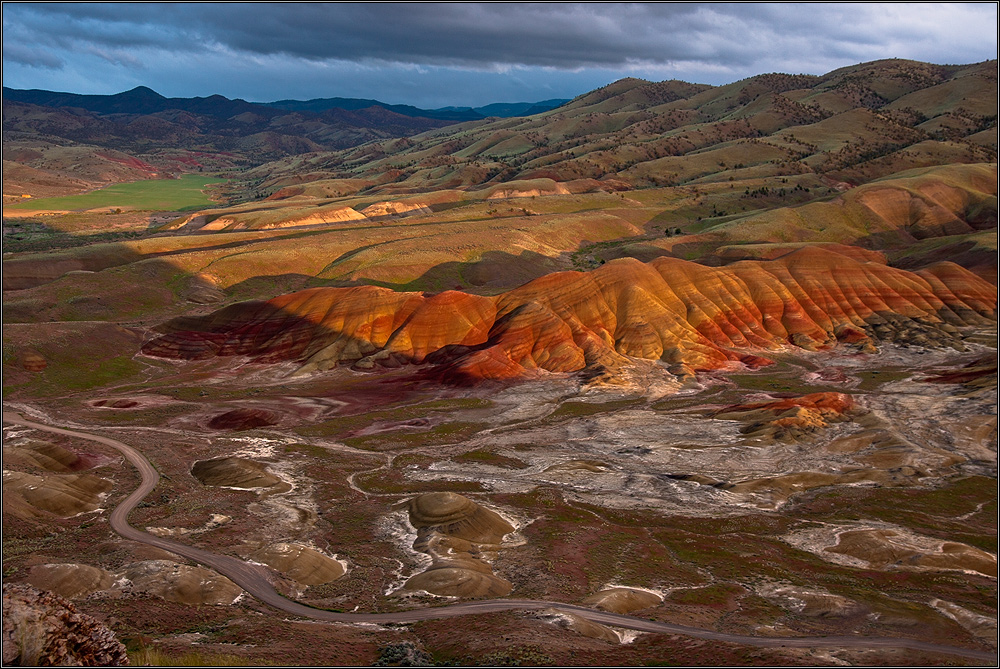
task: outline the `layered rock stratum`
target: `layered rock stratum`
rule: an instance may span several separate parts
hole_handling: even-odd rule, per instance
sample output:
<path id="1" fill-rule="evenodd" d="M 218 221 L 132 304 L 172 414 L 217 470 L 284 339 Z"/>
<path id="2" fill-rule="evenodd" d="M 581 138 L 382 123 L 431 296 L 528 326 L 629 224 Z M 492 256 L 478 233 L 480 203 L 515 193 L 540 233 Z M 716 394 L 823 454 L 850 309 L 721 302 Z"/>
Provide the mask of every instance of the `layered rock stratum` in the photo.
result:
<path id="1" fill-rule="evenodd" d="M 755 367 L 769 363 L 764 354 L 791 346 L 812 351 L 828 349 L 840 343 L 868 350 L 882 340 L 918 346 L 961 345 L 957 327 L 987 323 L 996 319 L 996 287 L 955 264 L 943 261 L 913 273 L 819 248 L 805 247 L 772 261 L 740 261 L 724 267 L 709 267 L 674 258 L 657 258 L 646 264 L 630 258 L 613 261 L 591 272 L 563 272 L 547 275 L 500 296 L 488 297 L 450 291 L 433 295 L 399 292 L 372 286 L 309 289 L 263 301 L 237 303 L 204 317 L 182 317 L 160 326 L 164 334 L 143 345 L 145 355 L 178 359 L 203 359 L 219 356 L 247 356 L 257 362 L 299 361 L 299 372 L 321 371 L 346 362 L 360 368 L 432 363 L 445 380 L 456 382 L 523 377 L 536 371 L 609 373 L 630 364 L 630 359 L 661 360 L 680 376 L 742 363 Z"/>

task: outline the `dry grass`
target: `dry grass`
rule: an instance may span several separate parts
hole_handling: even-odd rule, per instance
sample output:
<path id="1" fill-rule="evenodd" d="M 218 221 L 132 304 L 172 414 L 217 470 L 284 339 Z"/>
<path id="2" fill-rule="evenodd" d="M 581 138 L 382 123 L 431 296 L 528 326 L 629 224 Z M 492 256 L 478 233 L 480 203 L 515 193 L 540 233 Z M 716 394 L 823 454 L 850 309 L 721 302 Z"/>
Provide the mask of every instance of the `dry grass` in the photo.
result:
<path id="1" fill-rule="evenodd" d="M 206 666 L 274 666 L 274 662 L 265 662 L 237 655 L 227 654 L 217 654 L 196 650 L 176 654 L 153 648 L 144 648 L 128 653 L 131 666 L 174 666 L 178 667 L 187 666 L 195 667 Z"/>

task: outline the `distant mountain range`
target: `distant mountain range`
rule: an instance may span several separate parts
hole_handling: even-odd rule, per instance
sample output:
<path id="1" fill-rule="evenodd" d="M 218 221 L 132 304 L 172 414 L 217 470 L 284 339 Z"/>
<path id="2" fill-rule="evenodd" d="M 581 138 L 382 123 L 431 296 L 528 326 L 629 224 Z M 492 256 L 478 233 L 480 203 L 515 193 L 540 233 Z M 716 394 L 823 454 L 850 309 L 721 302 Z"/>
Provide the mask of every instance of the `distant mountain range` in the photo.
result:
<path id="1" fill-rule="evenodd" d="M 405 116 L 462 122 L 493 117 L 505 118 L 527 116 L 548 111 L 569 102 L 569 99 L 554 99 L 531 103 L 526 102 L 514 103 L 495 103 L 480 107 L 460 107 L 452 106 L 435 109 L 423 109 L 407 105 L 389 105 L 376 100 L 347 98 L 321 98 L 306 101 L 286 100 L 264 103 L 268 106 L 287 110 L 320 112 L 333 108 L 348 110 L 355 110 L 373 107 L 380 107 Z"/>
<path id="2" fill-rule="evenodd" d="M 423 109 L 408 105 L 393 105 L 370 99 L 340 98 L 320 98 L 303 101 L 297 100 L 282 100 L 265 103 L 253 103 L 238 99 L 229 99 L 220 95 L 186 98 L 167 98 L 145 86 L 141 86 L 113 95 L 86 95 L 34 89 L 30 90 L 3 88 L 3 100 L 49 107 L 69 107 L 83 109 L 100 114 L 152 114 L 175 110 L 227 119 L 247 112 L 272 117 L 280 115 L 276 110 L 307 112 L 318 114 L 334 109 L 348 111 L 381 108 L 403 116 L 455 122 L 460 122 L 495 117 L 507 118 L 545 112 L 566 103 L 569 99 L 555 99 L 538 102 L 496 103 L 481 107 L 446 107 L 438 109 Z"/>
<path id="3" fill-rule="evenodd" d="M 218 95 L 188 98 L 168 98 L 144 86 L 113 95 L 84 95 L 52 91 L 3 88 L 4 192 L 9 194 L 58 195 L 115 183 L 198 170 L 214 170 L 253 166 L 287 156 L 350 148 L 372 141 L 406 137 L 457 123 L 532 114 L 550 110 L 566 101 L 551 100 L 535 103 L 500 103 L 477 108 L 460 107 L 426 110 L 407 105 L 391 105 L 370 99 L 331 98 L 254 103 Z"/>

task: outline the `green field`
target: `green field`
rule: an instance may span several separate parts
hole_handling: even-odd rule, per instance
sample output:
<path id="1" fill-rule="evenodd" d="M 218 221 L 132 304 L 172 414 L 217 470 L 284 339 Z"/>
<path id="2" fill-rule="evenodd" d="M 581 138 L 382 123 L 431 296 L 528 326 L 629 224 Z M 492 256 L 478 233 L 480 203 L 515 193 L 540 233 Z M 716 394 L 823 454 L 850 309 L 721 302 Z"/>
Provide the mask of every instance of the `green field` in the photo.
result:
<path id="1" fill-rule="evenodd" d="M 208 185 L 222 183 L 222 179 L 195 174 L 186 174 L 177 179 L 149 180 L 117 184 L 98 190 L 78 195 L 34 199 L 4 208 L 11 210 L 37 210 L 41 209 L 78 210 L 111 207 L 140 210 L 178 211 L 208 207 L 213 205 L 203 190 Z"/>

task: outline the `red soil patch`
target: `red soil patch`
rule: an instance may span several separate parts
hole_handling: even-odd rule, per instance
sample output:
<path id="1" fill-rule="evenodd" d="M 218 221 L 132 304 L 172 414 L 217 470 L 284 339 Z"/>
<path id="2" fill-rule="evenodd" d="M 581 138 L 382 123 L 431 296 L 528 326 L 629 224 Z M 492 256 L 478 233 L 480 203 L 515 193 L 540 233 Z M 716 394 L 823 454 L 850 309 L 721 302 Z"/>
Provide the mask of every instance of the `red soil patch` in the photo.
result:
<path id="1" fill-rule="evenodd" d="M 261 409 L 238 408 L 213 417 L 208 423 L 209 428 L 221 430 L 244 430 L 275 425 L 279 422 L 280 417 L 275 413 Z"/>
<path id="2" fill-rule="evenodd" d="M 134 400 L 120 399 L 115 400 L 98 400 L 91 405 L 95 407 L 118 408 L 118 409 L 125 408 L 134 408 L 140 403 Z"/>
<path id="3" fill-rule="evenodd" d="M 847 412 L 855 406 L 853 398 L 849 395 L 833 392 L 821 392 L 802 396 L 780 399 L 775 401 L 734 405 L 721 410 L 719 413 L 737 411 L 767 410 L 778 413 L 795 408 L 803 408 L 840 414 Z"/>
<path id="4" fill-rule="evenodd" d="M 109 161 L 129 167 L 153 173 L 158 171 L 159 169 L 139 159 L 132 156 L 121 158 L 98 152 L 96 155 Z"/>

